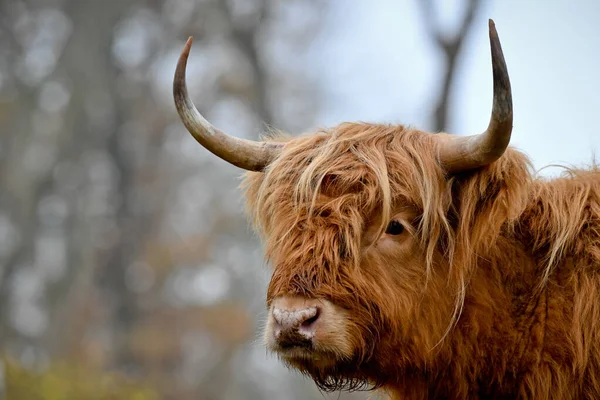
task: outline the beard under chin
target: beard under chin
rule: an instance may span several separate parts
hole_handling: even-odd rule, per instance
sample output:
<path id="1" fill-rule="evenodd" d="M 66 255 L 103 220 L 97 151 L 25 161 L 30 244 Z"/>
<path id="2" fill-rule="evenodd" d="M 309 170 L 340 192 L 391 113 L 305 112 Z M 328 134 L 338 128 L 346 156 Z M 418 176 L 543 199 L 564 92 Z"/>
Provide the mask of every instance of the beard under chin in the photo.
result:
<path id="1" fill-rule="evenodd" d="M 362 363 L 358 360 L 351 360 L 337 361 L 325 364 L 321 363 L 316 363 L 309 358 L 303 358 L 299 359 L 289 360 L 284 359 L 285 364 L 290 368 L 296 370 L 309 377 L 313 380 L 319 389 L 325 392 L 333 392 L 342 390 L 347 391 L 368 391 L 377 389 L 384 385 L 385 381 L 380 375 L 374 374 L 368 364 Z"/>

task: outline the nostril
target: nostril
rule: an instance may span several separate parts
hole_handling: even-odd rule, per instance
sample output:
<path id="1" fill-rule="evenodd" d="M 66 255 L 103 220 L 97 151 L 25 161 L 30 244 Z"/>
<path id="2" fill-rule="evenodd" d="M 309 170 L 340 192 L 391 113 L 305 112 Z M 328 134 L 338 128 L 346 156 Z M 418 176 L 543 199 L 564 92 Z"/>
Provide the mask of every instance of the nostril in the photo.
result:
<path id="1" fill-rule="evenodd" d="M 302 322 L 301 327 L 304 328 L 309 328 L 316 322 L 319 317 L 320 313 L 320 309 L 318 308 L 316 308 L 316 312 L 315 312 L 314 316 L 311 317 Z"/>

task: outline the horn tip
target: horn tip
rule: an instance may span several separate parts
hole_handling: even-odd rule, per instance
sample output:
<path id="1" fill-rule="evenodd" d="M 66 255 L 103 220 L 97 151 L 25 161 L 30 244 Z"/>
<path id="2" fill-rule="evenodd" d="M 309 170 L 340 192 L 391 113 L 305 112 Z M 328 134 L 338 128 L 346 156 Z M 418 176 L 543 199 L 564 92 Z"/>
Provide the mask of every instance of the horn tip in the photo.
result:
<path id="1" fill-rule="evenodd" d="M 181 79 L 185 79 L 185 71 L 187 63 L 188 58 L 191 50 L 193 39 L 191 35 L 187 40 L 185 45 L 183 49 L 180 54 L 178 62 L 176 71 L 176 75 Z"/>
<path id="2" fill-rule="evenodd" d="M 189 37 L 187 40 L 183 50 L 183 53 L 187 53 L 185 54 L 188 55 L 191 49 L 193 41 L 193 36 L 189 36 Z"/>
<path id="3" fill-rule="evenodd" d="M 489 29 L 489 35 L 491 39 L 499 37 L 496 29 L 495 23 L 493 19 L 489 19 L 488 21 Z"/>
<path id="4" fill-rule="evenodd" d="M 176 100 L 176 104 L 178 103 L 180 98 L 187 96 L 186 79 L 186 71 L 187 63 L 191 48 L 193 40 L 191 35 L 187 40 L 185 45 L 183 49 L 180 54 L 175 71 L 173 83 L 173 92 Z"/>

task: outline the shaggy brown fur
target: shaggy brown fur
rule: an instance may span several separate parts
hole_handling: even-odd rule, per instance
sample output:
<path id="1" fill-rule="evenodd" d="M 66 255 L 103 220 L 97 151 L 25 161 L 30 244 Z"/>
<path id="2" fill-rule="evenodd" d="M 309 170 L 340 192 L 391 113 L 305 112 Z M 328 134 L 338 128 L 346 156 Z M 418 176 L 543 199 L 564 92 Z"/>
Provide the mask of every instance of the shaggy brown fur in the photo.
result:
<path id="1" fill-rule="evenodd" d="M 325 389 L 379 387 L 399 399 L 459 399 L 476 398 L 585 399 L 600 398 L 600 174 L 593 166 L 589 171 L 569 170 L 564 177 L 550 181 L 535 178 L 528 158 L 511 148 L 497 161 L 484 168 L 448 177 L 435 157 L 442 137 L 400 126 L 348 123 L 306 137 L 271 139 L 287 142 L 281 155 L 262 173 L 248 173 L 244 183 L 250 213 L 266 245 L 266 255 L 274 269 L 267 295 L 268 304 L 277 296 L 290 295 L 327 299 L 347 313 L 347 337 L 343 338 L 353 353 L 339 355 L 335 364 L 317 364 L 305 359 L 290 363 Z M 401 235 L 383 238 L 386 226 L 392 218 L 403 223 L 407 230 Z"/>

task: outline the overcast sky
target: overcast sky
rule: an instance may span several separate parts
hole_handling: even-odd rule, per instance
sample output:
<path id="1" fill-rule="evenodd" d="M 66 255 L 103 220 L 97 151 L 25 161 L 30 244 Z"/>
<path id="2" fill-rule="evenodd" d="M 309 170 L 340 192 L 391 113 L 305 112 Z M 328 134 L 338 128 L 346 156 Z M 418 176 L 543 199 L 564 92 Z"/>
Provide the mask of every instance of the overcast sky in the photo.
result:
<path id="1" fill-rule="evenodd" d="M 500 36 L 512 83 L 515 119 L 511 143 L 528 154 L 538 169 L 550 163 L 582 165 L 591 161 L 593 151 L 600 153 L 600 137 L 597 120 L 600 110 L 600 0 L 567 1 L 563 0 L 493 0 L 484 5 L 463 49 L 454 90 L 450 125 L 453 133 L 468 134 L 479 132 L 487 126 L 492 98 L 492 84 L 487 19 L 494 19 Z M 338 0 L 332 2 L 325 17 L 325 28 L 310 57 L 325 92 L 324 106 L 317 121 L 318 126 L 331 125 L 343 121 L 393 122 L 428 128 L 432 101 L 436 97 L 441 74 L 440 53 L 426 35 L 415 0 Z M 445 29 L 453 31 L 465 0 L 437 1 L 440 19 Z M 544 174 L 555 174 L 557 170 L 549 169 Z"/>

